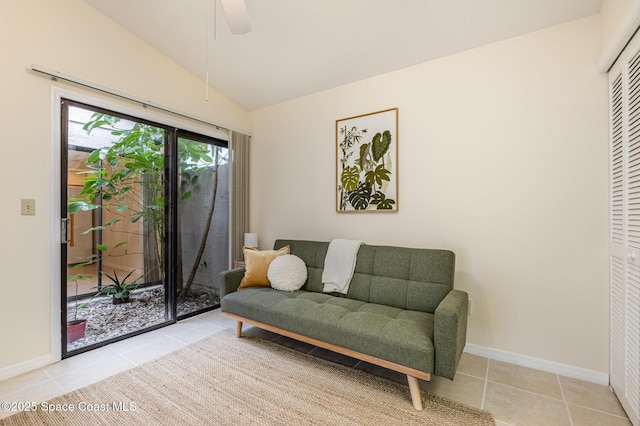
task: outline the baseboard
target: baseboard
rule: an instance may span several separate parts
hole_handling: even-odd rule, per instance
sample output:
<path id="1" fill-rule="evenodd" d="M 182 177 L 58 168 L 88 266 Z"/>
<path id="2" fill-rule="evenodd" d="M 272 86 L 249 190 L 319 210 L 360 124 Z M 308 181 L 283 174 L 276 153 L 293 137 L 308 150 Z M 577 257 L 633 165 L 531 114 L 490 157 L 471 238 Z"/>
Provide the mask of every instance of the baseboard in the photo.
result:
<path id="1" fill-rule="evenodd" d="M 500 350 L 467 343 L 464 351 L 470 354 L 476 355 L 521 366 L 527 367 L 560 375 L 602 385 L 609 386 L 609 374 L 565 364 L 550 361 L 525 355 Z"/>
<path id="2" fill-rule="evenodd" d="M 16 364 L 11 365 L 0 369 L 0 381 L 4 380 L 26 373 L 45 366 L 51 363 L 51 355 L 45 355 L 40 357 L 29 360 Z"/>

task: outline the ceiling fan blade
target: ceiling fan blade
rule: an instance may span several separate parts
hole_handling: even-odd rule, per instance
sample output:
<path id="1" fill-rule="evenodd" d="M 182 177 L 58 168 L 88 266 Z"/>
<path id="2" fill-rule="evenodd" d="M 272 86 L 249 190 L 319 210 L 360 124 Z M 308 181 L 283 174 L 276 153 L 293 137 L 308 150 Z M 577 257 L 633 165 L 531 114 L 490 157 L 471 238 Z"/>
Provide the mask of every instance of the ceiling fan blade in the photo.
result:
<path id="1" fill-rule="evenodd" d="M 221 0 L 222 6 L 230 29 L 233 34 L 245 34 L 251 31 L 251 27 L 248 14 L 244 0 Z"/>

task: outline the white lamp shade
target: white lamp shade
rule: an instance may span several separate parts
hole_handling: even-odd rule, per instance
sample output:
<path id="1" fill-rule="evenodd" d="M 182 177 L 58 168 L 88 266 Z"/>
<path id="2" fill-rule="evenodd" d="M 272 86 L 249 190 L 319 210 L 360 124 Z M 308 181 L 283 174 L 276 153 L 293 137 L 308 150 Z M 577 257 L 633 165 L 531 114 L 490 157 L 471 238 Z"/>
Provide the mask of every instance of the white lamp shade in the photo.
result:
<path id="1" fill-rule="evenodd" d="M 258 237 L 256 233 L 245 233 L 244 236 L 244 246 L 246 247 L 257 248 L 258 246 Z"/>

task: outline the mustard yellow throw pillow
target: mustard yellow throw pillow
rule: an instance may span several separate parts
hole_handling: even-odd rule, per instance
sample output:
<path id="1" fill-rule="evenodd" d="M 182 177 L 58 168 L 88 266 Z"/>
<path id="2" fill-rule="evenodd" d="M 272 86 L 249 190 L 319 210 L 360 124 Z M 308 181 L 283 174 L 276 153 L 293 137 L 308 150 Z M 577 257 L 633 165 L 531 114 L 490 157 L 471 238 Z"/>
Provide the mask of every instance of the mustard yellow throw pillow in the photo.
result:
<path id="1" fill-rule="evenodd" d="M 261 251 L 254 248 L 243 247 L 243 251 L 245 263 L 245 273 L 238 288 L 238 290 L 254 286 L 264 286 L 268 287 L 271 285 L 268 276 L 268 270 L 271 263 L 276 257 L 286 254 L 290 254 L 290 246 L 287 245 L 278 250 L 265 250 Z"/>

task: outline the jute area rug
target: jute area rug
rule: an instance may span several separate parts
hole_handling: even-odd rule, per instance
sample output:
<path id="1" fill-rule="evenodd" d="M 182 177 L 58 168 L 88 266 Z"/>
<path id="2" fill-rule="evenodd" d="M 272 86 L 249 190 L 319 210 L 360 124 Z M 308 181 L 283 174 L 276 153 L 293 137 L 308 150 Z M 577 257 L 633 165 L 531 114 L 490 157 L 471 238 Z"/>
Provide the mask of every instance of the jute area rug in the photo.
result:
<path id="1" fill-rule="evenodd" d="M 38 410 L 29 412 L 22 412 L 0 421 L 0 425 L 223 425 L 495 425 L 491 415 L 427 393 L 423 393 L 424 411 L 413 410 L 408 387 L 367 373 L 303 354 L 263 339 L 248 337 L 236 338 L 229 329 L 167 355 L 96 383 L 48 401 L 51 411 Z M 74 411 L 62 411 L 63 407 L 73 407 Z"/>

